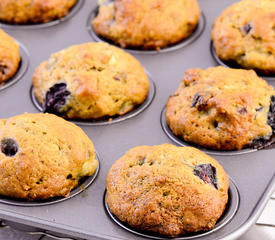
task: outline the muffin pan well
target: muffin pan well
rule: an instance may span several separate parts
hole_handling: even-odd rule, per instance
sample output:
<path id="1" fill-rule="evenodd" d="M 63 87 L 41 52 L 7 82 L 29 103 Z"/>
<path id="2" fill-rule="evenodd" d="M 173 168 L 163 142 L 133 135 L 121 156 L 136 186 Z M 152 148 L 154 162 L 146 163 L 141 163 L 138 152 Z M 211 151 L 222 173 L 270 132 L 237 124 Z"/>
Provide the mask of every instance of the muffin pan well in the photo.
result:
<path id="1" fill-rule="evenodd" d="M 60 19 L 54 20 L 46 23 L 28 24 L 11 24 L 3 22 L 0 21 L 0 28 L 7 29 L 23 29 L 28 30 L 28 29 L 32 30 L 42 28 L 53 26 L 65 21 L 71 18 L 79 11 L 82 6 L 84 2 L 84 0 L 77 0 L 77 1 L 73 7 L 70 10 L 68 14 Z"/>
<path id="2" fill-rule="evenodd" d="M 83 192 L 84 195 L 86 190 L 90 185 L 91 185 L 96 178 L 99 172 L 100 166 L 100 160 L 97 151 L 95 157 L 98 161 L 98 165 L 95 171 L 91 176 L 80 179 L 78 186 L 71 191 L 68 197 L 56 197 L 44 200 L 36 201 L 28 201 L 21 199 L 17 199 L 4 196 L 0 195 L 0 203 L 16 206 L 26 207 L 30 207 L 43 206 L 62 202 L 63 201 L 68 200 Z"/>
<path id="3" fill-rule="evenodd" d="M 206 24 L 206 19 L 205 15 L 201 12 L 201 15 L 197 26 L 194 32 L 187 38 L 177 43 L 167 47 L 160 49 L 159 51 L 155 50 L 143 50 L 128 48 L 124 49 L 133 54 L 139 54 L 137 53 L 144 54 L 151 54 L 164 53 L 168 52 L 175 51 L 190 44 L 194 41 L 201 35 L 205 28 Z M 100 36 L 94 31 L 92 24 L 91 24 L 93 19 L 97 16 L 98 12 L 98 7 L 96 7 L 90 14 L 87 21 L 87 29 L 89 33 L 95 41 L 100 42 L 107 42 L 107 43 L 115 45 L 115 44 L 111 42 L 111 41 Z"/>
<path id="4" fill-rule="evenodd" d="M 150 85 L 148 95 L 144 102 L 133 110 L 121 116 L 116 116 L 104 119 L 96 120 L 90 119 L 92 120 L 69 120 L 72 122 L 78 125 L 83 126 L 98 126 L 107 125 L 120 122 L 136 116 L 145 110 L 152 102 L 154 98 L 156 90 L 156 88 L 155 84 L 148 73 L 147 73 Z M 33 86 L 31 86 L 30 93 L 31 98 L 33 103 L 38 110 L 42 112 L 43 112 L 43 108 L 36 98 L 34 94 Z"/>
<path id="5" fill-rule="evenodd" d="M 236 63 L 228 62 L 226 62 L 222 60 L 217 56 L 215 48 L 213 43 L 211 40 L 210 45 L 210 51 L 213 57 L 218 64 L 225 67 L 232 68 L 242 68 L 241 66 Z M 266 80 L 273 81 L 275 81 L 275 76 L 273 75 L 264 75 L 260 73 L 258 75 Z"/>
<path id="6" fill-rule="evenodd" d="M 9 80 L 4 83 L 0 85 L 0 91 L 5 89 L 10 86 L 14 84 L 22 78 L 28 67 L 29 63 L 29 55 L 27 49 L 21 43 L 17 42 L 19 44 L 19 48 L 21 60 L 19 64 L 18 69 L 14 76 L 9 79 Z"/>
<path id="7" fill-rule="evenodd" d="M 224 9 L 238 0 L 198 0 L 200 7 L 206 18 L 205 29 L 197 39 L 185 47 L 172 51 L 153 54 L 137 54 L 143 51 L 138 51 L 133 54 L 150 73 L 156 86 L 156 92 L 153 103 L 142 113 L 116 124 L 98 125 L 89 126 L 80 124 L 85 133 L 92 139 L 100 156 L 100 171 L 96 179 L 83 193 L 62 202 L 36 207 L 17 206 L 0 202 L 0 218 L 10 222 L 27 225 L 36 229 L 42 229 L 57 236 L 63 234 L 73 239 L 131 239 L 135 240 L 146 239 L 145 236 L 136 235 L 124 229 L 113 222 L 106 213 L 102 201 L 106 185 L 106 177 L 109 170 L 115 161 L 131 148 L 138 145 L 158 145 L 166 142 L 175 143 L 164 132 L 160 123 L 160 114 L 169 96 L 178 86 L 185 71 L 190 68 L 206 68 L 218 65 L 213 58 L 209 50 L 210 34 L 213 21 Z M 37 66 L 52 53 L 70 46 L 80 44 L 85 42 L 94 41 L 87 30 L 87 20 L 97 5 L 97 1 L 80 0 L 84 5 L 66 22 L 45 28 L 25 29 L 21 25 L 10 28 L 5 28 L 6 32 L 19 41 L 29 50 L 29 68 L 16 84 L 4 91 L 0 91 L 1 106 L 0 111 L 0 117 L 5 118 L 20 114 L 24 112 L 40 112 L 32 102 L 30 95 L 30 87 L 32 83 L 32 74 Z M 233 180 L 239 193 L 239 207 L 230 221 L 226 221 L 220 228 L 199 237 L 199 239 L 204 240 L 220 239 L 229 240 L 238 238 L 251 227 L 259 216 L 271 194 L 275 189 L 275 149 L 270 149 L 234 155 L 209 153 L 218 161 Z M 231 201 L 234 201 L 234 187 L 230 187 Z M 270 80 L 269 84 L 275 86 L 275 82 Z"/>
<path id="8" fill-rule="evenodd" d="M 223 214 L 217 222 L 215 226 L 212 230 L 206 232 L 202 232 L 192 233 L 181 236 L 172 239 L 181 240 L 185 240 L 194 239 L 209 235 L 210 234 L 218 230 L 228 223 L 234 216 L 239 206 L 239 194 L 236 186 L 232 180 L 233 179 L 230 179 L 229 190 L 228 194 L 229 194 L 228 202 L 225 210 Z M 141 231 L 133 228 L 126 223 L 123 222 L 119 220 L 116 216 L 111 213 L 107 203 L 106 200 L 106 190 L 104 193 L 103 202 L 106 212 L 113 221 L 121 227 L 126 230 L 130 232 L 139 236 L 154 239 L 163 239 L 163 237 L 155 234 L 155 233 Z"/>

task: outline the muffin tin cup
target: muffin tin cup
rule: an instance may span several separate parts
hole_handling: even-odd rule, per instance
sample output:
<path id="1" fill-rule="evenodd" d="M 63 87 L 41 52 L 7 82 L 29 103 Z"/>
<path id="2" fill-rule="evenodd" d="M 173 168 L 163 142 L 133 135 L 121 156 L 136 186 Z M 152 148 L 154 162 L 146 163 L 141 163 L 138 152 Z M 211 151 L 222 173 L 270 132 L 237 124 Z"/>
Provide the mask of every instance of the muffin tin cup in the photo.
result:
<path id="1" fill-rule="evenodd" d="M 8 80 L 1 85 L 0 86 L 0 91 L 5 89 L 11 86 L 20 80 L 23 76 L 27 70 L 28 69 L 29 61 L 29 55 L 27 50 L 24 45 L 17 41 L 16 42 L 18 43 L 19 47 L 19 49 L 21 60 L 19 64 L 18 69 L 14 76 L 13 76 Z"/>
<path id="2" fill-rule="evenodd" d="M 59 19 L 51 21 L 46 23 L 28 24 L 11 24 L 3 22 L 0 21 L 0 28 L 7 29 L 13 29 L 30 30 L 44 28 L 54 26 L 63 22 L 71 18 L 80 10 L 84 3 L 84 0 L 77 0 L 77 1 L 73 7 L 72 7 L 67 15 Z"/>
<path id="3" fill-rule="evenodd" d="M 229 187 L 228 196 L 229 196 L 225 211 L 217 222 L 215 226 L 212 230 L 205 232 L 201 232 L 189 234 L 186 234 L 172 239 L 179 240 L 185 240 L 194 239 L 209 235 L 225 226 L 234 216 L 238 209 L 240 199 L 238 190 L 236 186 L 236 185 L 231 178 L 228 179 L 230 180 Z M 154 239 L 164 239 L 165 237 L 159 235 L 155 233 L 143 231 L 136 229 L 121 221 L 114 215 L 111 212 L 107 204 L 106 199 L 106 195 L 107 191 L 105 190 L 103 198 L 103 202 L 105 210 L 107 214 L 112 220 L 113 221 L 122 228 L 136 235 L 147 238 Z M 171 239 L 167 237 L 165 238 L 167 239 Z"/>
<path id="4" fill-rule="evenodd" d="M 95 171 L 92 176 L 86 177 L 82 179 L 80 179 L 78 186 L 71 191 L 68 197 L 56 197 L 44 200 L 32 201 L 28 201 L 21 199 L 11 198 L 4 196 L 0 195 L 0 203 L 17 206 L 26 207 L 36 207 L 59 203 L 68 200 L 85 191 L 93 182 L 96 178 L 99 172 L 100 166 L 100 160 L 99 156 L 97 152 L 95 152 L 95 157 L 98 161 L 98 165 Z"/>
<path id="5" fill-rule="evenodd" d="M 226 62 L 222 60 L 217 56 L 216 51 L 212 40 L 210 43 L 210 51 L 215 61 L 220 65 L 229 68 L 233 68 L 242 69 L 244 68 L 236 63 L 232 63 Z M 275 75 L 266 75 L 259 73 L 256 71 L 258 76 L 265 79 L 266 80 L 271 81 L 275 81 Z"/>
<path id="6" fill-rule="evenodd" d="M 156 92 L 156 87 L 154 82 L 151 78 L 149 74 L 147 73 L 148 78 L 150 83 L 149 90 L 147 97 L 143 103 L 135 108 L 135 109 L 121 116 L 115 117 L 109 117 L 108 119 L 100 120 L 76 120 L 66 119 L 78 125 L 83 126 L 99 126 L 108 125 L 121 122 L 128 119 L 132 118 L 136 116 L 145 110 L 152 102 L 155 96 Z M 31 99 L 33 103 L 38 110 L 42 112 L 43 110 L 42 106 L 41 105 L 36 98 L 34 94 L 34 90 L 32 85 L 30 91 L 30 93 Z"/>
<path id="7" fill-rule="evenodd" d="M 187 38 L 179 42 L 167 47 L 163 48 L 159 50 L 142 50 L 131 48 L 122 48 L 125 50 L 130 53 L 135 54 L 152 54 L 165 53 L 173 51 L 175 51 L 186 46 L 190 44 L 198 38 L 200 37 L 204 30 L 206 25 L 206 18 L 202 11 L 199 19 L 198 24 L 196 28 L 192 34 Z M 90 14 L 87 21 L 87 29 L 89 33 L 95 41 L 100 42 L 106 42 L 117 47 L 121 47 L 120 46 L 115 44 L 111 41 L 100 36 L 94 31 L 92 24 L 91 24 L 93 19 L 97 16 L 99 7 L 96 7 Z"/>
<path id="8" fill-rule="evenodd" d="M 166 107 L 164 107 L 161 113 L 160 120 L 162 128 L 165 133 L 169 138 L 171 140 L 180 146 L 185 146 L 194 147 L 208 154 L 215 155 L 227 156 L 231 156 L 243 154 L 250 153 L 258 151 L 257 149 L 248 148 L 240 150 L 232 151 L 213 150 L 204 148 L 194 144 L 190 143 L 187 142 L 180 138 L 175 135 L 174 134 L 168 125 L 166 121 L 165 110 L 166 112 Z"/>

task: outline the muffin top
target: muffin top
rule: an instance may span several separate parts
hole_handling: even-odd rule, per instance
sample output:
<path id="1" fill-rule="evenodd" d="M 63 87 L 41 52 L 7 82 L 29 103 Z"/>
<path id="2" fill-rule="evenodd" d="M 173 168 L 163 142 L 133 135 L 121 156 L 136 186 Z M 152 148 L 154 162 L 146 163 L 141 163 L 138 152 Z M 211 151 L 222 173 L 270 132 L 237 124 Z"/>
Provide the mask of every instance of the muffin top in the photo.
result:
<path id="1" fill-rule="evenodd" d="M 78 185 L 78 180 L 83 177 L 92 175 L 96 169 L 98 163 L 96 159 L 93 144 L 81 129 L 75 125 L 61 118 L 51 114 L 29 114 L 25 113 L 8 119 L 0 119 L 0 194 L 6 196 L 30 200 L 41 199 L 45 199 L 57 196 L 65 196 L 69 194 L 72 189 Z"/>
<path id="2" fill-rule="evenodd" d="M 0 28 L 0 85 L 10 79 L 17 71 L 19 66 L 20 60 L 19 46 L 18 45 L 13 39 L 12 37 L 11 37 L 2 30 Z"/>
<path id="3" fill-rule="evenodd" d="M 17 24 L 40 23 L 45 23 L 57 19 L 59 19 L 68 14 L 68 12 L 72 6 L 76 3 L 77 0 L 0 0 L 0 21 L 12 24 Z"/>
<path id="4" fill-rule="evenodd" d="M 186 71 L 179 87 L 173 95 L 169 99 L 166 106 L 166 120 L 173 133 L 186 141 L 191 142 L 204 147 L 223 150 L 232 150 L 241 149 L 248 145 L 252 145 L 258 141 L 268 140 L 275 131 L 275 108 L 274 104 L 275 96 L 275 92 L 272 86 L 268 85 L 263 79 L 259 78 L 253 70 L 248 70 L 232 69 L 221 67 L 214 67 L 206 70 L 198 69 L 191 69 Z"/>
<path id="5" fill-rule="evenodd" d="M 94 119 L 122 115 L 132 110 L 146 99 L 149 88 L 149 82 L 144 69 L 134 57 L 120 49 L 109 45 L 105 43 L 87 43 L 79 45 L 73 46 L 59 52 L 52 54 L 50 58 L 39 65 L 34 72 L 33 79 L 34 93 L 36 97 L 43 106 L 45 111 L 57 114 L 67 118 L 88 119 Z"/>
<path id="6" fill-rule="evenodd" d="M 121 221 L 126 222 L 131 226 L 140 229 L 154 232 L 158 234 L 174 237 L 190 232 L 204 231 L 212 229 L 224 211 L 228 198 L 229 181 L 227 176 L 221 165 L 213 158 L 194 148 L 188 147 L 177 147 L 170 144 L 164 144 L 156 146 L 138 146 L 128 151 L 124 156 L 117 160 L 109 171 L 107 178 L 107 203 L 111 212 L 118 217 Z"/>
<path id="7" fill-rule="evenodd" d="M 212 38 L 218 57 L 225 61 L 236 63 L 245 68 L 257 70 L 258 72 L 266 74 L 275 74 L 275 4 L 274 0 L 244 0 L 234 4 L 225 10 L 216 20 L 213 26 L 212 34 Z"/>
<path id="8" fill-rule="evenodd" d="M 178 42 L 187 37 L 193 32 L 197 25 L 200 15 L 200 10 L 196 0 L 121 0 L 115 0 L 110 3 L 104 3 L 100 6 L 98 16 L 91 22 L 96 33 L 122 47 L 149 49 L 159 49 Z"/>

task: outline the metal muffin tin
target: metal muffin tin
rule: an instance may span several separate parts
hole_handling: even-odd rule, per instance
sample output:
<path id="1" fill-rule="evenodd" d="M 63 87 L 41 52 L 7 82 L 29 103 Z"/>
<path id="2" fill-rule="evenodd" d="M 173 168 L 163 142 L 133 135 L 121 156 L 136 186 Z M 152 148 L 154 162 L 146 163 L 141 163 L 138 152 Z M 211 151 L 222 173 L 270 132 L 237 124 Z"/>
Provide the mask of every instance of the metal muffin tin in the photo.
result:
<path id="1" fill-rule="evenodd" d="M 94 126 L 86 125 L 80 125 L 94 143 L 97 150 L 100 155 L 100 172 L 97 177 L 84 193 L 64 201 L 48 205 L 28 207 L 11 205 L 4 203 L 0 203 L 0 218 L 6 223 L 33 232 L 44 232 L 49 235 L 64 236 L 75 239 L 144 239 L 148 236 L 141 236 L 126 230 L 113 221 L 105 210 L 104 203 L 105 180 L 109 169 L 115 161 L 131 148 L 138 145 L 154 145 L 167 142 L 174 143 L 163 130 L 160 121 L 160 116 L 167 99 L 178 87 L 184 72 L 189 68 L 205 68 L 217 65 L 209 49 L 211 28 L 214 20 L 226 7 L 238 1 L 234 0 L 197 0 L 205 16 L 205 28 L 199 37 L 194 41 L 183 47 L 167 52 L 163 51 L 152 54 L 139 54 L 143 51 L 135 51 L 133 54 L 151 74 L 156 86 L 156 95 L 150 106 L 139 114 L 116 124 L 98 125 Z M 0 91 L 1 106 L 0 111 L 0 118 L 6 118 L 26 112 L 39 112 L 30 96 L 30 88 L 32 84 L 32 75 L 35 68 L 52 53 L 76 44 L 97 40 L 90 35 L 91 27 L 87 27 L 87 23 L 91 17 L 91 12 L 97 8 L 97 1 L 79 0 L 81 5 L 72 16 L 55 24 L 36 25 L 36 27 L 14 26 L 1 25 L 4 30 L 25 46 L 29 55 L 29 66 L 27 70 L 17 83 Z M 231 240 L 239 237 L 253 225 L 263 209 L 275 187 L 275 149 L 238 154 L 216 154 L 209 151 L 210 155 L 219 161 L 236 185 L 237 192 L 230 186 L 230 200 L 226 209 L 236 209 L 236 213 L 231 215 L 231 219 L 218 229 L 204 233 L 198 238 L 205 240 L 214 240 L 220 239 Z M 238 196 L 240 201 L 237 208 L 233 201 Z M 216 229 L 223 220 L 224 215 L 217 224 Z M 275 81 L 268 82 L 275 87 Z M 233 195 L 234 191 L 237 195 Z"/>

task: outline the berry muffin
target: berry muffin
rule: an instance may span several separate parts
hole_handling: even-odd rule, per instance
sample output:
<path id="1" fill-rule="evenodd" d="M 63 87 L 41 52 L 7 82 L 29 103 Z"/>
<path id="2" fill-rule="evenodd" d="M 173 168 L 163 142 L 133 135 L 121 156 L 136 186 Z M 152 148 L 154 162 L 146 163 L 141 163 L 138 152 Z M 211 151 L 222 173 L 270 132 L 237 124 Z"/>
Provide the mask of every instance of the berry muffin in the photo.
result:
<path id="1" fill-rule="evenodd" d="M 75 125 L 61 118 L 51 114 L 29 114 L 25 113 L 8 119 L 0 119 L 0 194 L 11 197 L 32 200 L 45 199 L 58 196 L 67 196 L 73 188 L 77 186 L 79 181 L 82 177 L 92 175 L 96 170 L 98 163 L 96 159 L 93 144 L 81 129 Z"/>
<path id="2" fill-rule="evenodd" d="M 84 44 L 72 46 L 59 52 L 52 54 L 50 58 L 42 63 L 36 69 L 33 76 L 34 93 L 39 102 L 43 105 L 45 111 L 57 114 L 65 118 L 86 119 L 96 119 L 115 116 L 124 114 L 132 110 L 146 99 L 149 89 L 149 82 L 144 69 L 134 57 L 120 49 L 109 45 L 105 43 L 86 43 Z"/>
<path id="3" fill-rule="evenodd" d="M 45 23 L 57 19 L 59 19 L 67 15 L 70 9 L 73 7 L 77 0 L 0 0 L 0 21 L 12 24 L 18 24 L 41 23 Z"/>
<path id="4" fill-rule="evenodd" d="M 186 38 L 191 35 L 197 26 L 200 15 L 200 10 L 196 0 L 146 0 L 142 1 L 138 0 L 116 0 L 112 1 L 108 1 L 100 6 L 98 16 L 93 20 L 92 24 L 95 32 L 99 35 L 107 39 L 124 48 L 158 49 L 163 48 L 176 43 Z"/>
<path id="5" fill-rule="evenodd" d="M 217 56 L 222 60 L 230 64 L 237 64 L 244 68 L 253 69 L 262 74 L 275 74 L 275 4 L 274 0 L 244 0 L 234 4 L 225 10 L 216 20 L 213 26 L 212 37 Z"/>
<path id="6" fill-rule="evenodd" d="M 216 221 L 220 218 L 225 209 L 228 199 L 229 180 L 223 168 L 216 160 L 202 152 L 194 148 L 188 147 L 177 147 L 170 144 L 163 144 L 156 146 L 138 146 L 128 151 L 124 156 L 117 160 L 109 171 L 107 178 L 107 194 L 106 201 L 111 212 L 122 221 L 127 223 L 131 226 L 138 229 L 152 232 L 170 237 L 174 237 L 191 232 L 206 231 L 212 229 L 215 225 Z"/>
<path id="7" fill-rule="evenodd" d="M 253 70 L 232 69 L 221 67 L 214 67 L 206 70 L 196 69 L 191 69 L 186 71 L 179 87 L 173 95 L 169 99 L 166 106 L 166 120 L 168 125 L 174 134 L 182 138 L 186 141 L 211 149 L 226 150 L 239 150 L 245 147 L 260 147 L 266 144 L 271 144 L 272 136 L 275 132 L 275 92 L 272 86 L 268 85 L 263 79 L 259 78 Z"/>
<path id="8" fill-rule="evenodd" d="M 0 28 L 0 85 L 2 84 L 11 78 L 17 71 L 21 60 L 20 55 L 19 48 L 18 44 L 14 41 L 12 37 L 11 37 L 2 30 Z"/>

